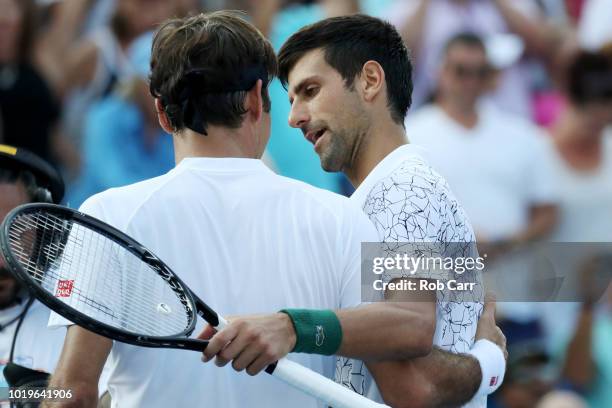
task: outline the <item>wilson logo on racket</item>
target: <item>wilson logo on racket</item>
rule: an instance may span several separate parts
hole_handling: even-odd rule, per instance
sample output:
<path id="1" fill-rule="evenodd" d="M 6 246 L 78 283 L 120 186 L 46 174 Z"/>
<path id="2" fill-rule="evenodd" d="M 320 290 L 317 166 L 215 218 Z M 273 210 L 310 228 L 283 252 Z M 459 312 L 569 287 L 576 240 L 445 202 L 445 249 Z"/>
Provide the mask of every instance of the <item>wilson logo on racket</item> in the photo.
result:
<path id="1" fill-rule="evenodd" d="M 58 297 L 70 297 L 73 289 L 74 280 L 59 280 L 58 283 L 55 296 Z"/>

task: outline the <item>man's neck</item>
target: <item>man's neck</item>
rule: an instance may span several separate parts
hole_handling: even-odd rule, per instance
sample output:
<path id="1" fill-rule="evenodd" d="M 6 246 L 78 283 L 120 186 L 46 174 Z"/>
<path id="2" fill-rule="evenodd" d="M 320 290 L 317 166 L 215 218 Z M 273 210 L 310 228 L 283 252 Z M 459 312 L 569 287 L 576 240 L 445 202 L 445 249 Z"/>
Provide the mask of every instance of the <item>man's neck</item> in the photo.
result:
<path id="1" fill-rule="evenodd" d="M 440 98 L 437 103 L 437 104 L 447 116 L 465 128 L 470 129 L 474 128 L 478 122 L 478 114 L 476 104 L 469 104 L 461 103 L 458 101 L 454 101 L 449 98 Z"/>
<path id="2" fill-rule="evenodd" d="M 349 168 L 343 170 L 355 188 L 357 188 L 380 162 L 392 152 L 399 147 L 408 143 L 404 128 L 400 125 L 393 122 L 377 126 L 373 126 L 368 133 L 362 138 L 363 142 L 356 150 L 352 161 L 353 165 Z"/>
<path id="3" fill-rule="evenodd" d="M 236 130 L 225 128 L 215 128 L 209 127 L 207 135 L 202 135 L 187 129 L 173 135 L 174 148 L 175 152 L 175 163 L 177 164 L 187 157 L 231 158 L 259 158 L 257 150 L 252 138 L 245 138 L 240 135 L 241 129 Z M 248 140 L 253 142 L 249 144 L 243 141 Z"/>

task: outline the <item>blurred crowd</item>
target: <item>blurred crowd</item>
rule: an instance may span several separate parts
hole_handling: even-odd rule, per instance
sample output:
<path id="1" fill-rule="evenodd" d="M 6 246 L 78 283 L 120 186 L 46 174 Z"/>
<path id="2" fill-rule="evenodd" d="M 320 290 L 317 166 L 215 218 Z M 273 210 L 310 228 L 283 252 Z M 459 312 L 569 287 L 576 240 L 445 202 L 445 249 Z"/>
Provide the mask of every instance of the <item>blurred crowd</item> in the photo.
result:
<path id="1" fill-rule="evenodd" d="M 159 23 L 170 17 L 224 8 L 239 9 L 269 38 L 276 50 L 297 29 L 326 17 L 361 12 L 390 20 L 401 32 L 413 58 L 414 102 L 405 123 L 408 136 L 446 179 L 471 218 L 481 251 L 498 260 L 525 244 L 541 241 L 564 243 L 612 242 L 612 0 L 176 0 L 0 0 L 0 142 L 28 149 L 51 162 L 62 173 L 67 185 L 66 205 L 76 208 L 93 193 L 163 174 L 174 166 L 171 138 L 160 129 L 147 84 L 152 33 Z M 509 366 L 504 385 L 489 404 L 500 408 L 557 407 L 612 407 L 612 291 L 609 279 L 594 290 L 602 276 L 611 276 L 612 256 L 605 253 L 576 261 L 582 303 L 545 303 L 501 302 L 498 313 L 509 343 Z M 288 126 L 289 105 L 286 90 L 276 81 L 270 86 L 272 133 L 264 161 L 277 172 L 348 196 L 353 189 L 341 174 L 324 173 L 311 146 L 299 131 Z"/>

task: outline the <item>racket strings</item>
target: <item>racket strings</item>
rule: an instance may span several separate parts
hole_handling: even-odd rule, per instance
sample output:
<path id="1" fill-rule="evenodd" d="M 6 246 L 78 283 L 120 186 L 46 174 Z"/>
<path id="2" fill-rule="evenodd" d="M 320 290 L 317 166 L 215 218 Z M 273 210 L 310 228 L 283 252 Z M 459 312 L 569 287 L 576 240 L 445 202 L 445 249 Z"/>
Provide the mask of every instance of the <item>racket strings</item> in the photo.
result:
<path id="1" fill-rule="evenodd" d="M 70 295 L 76 291 L 81 297 L 79 306 L 90 306 L 94 309 L 88 308 L 84 311 L 88 313 L 94 312 L 92 317 L 98 320 L 102 320 L 106 323 L 119 323 L 120 327 L 125 330 L 130 330 L 130 321 L 125 316 L 134 316 L 143 312 L 144 308 L 138 307 L 139 303 L 122 305 L 127 307 L 127 312 L 120 315 L 111 312 L 112 309 L 92 299 L 88 296 L 83 296 L 82 290 L 72 287 Z M 115 243 L 107 239 L 102 240 L 102 246 L 99 245 L 101 235 L 97 233 L 95 237 L 98 242 L 98 245 L 91 246 L 95 251 L 89 253 L 92 258 L 94 263 L 102 265 L 99 259 L 107 259 L 111 264 L 103 270 L 119 270 L 118 256 L 99 257 L 103 253 L 109 253 L 108 243 L 114 244 Z M 149 333 L 156 334 L 156 327 L 146 320 L 139 320 L 137 325 L 131 329 L 140 333 Z M 54 283 L 65 280 L 60 274 L 54 273 L 56 269 L 51 269 L 49 276 Z M 73 242 L 82 247 L 83 239 L 81 239 L 81 234 L 74 233 L 70 236 L 78 238 L 67 242 L 69 244 Z M 85 276 L 81 276 L 81 280 L 87 279 L 87 287 L 91 287 L 94 274 L 89 274 Z M 59 270 L 66 270 L 66 265 L 71 257 L 63 256 Z M 47 264 L 42 268 L 38 268 L 34 269 L 40 278 L 40 269 L 47 270 Z M 50 224 L 45 218 L 45 232 L 49 231 Z M 107 302 L 109 298 L 109 293 L 114 293 L 107 289 L 104 298 Z M 80 250 L 71 253 L 76 253 L 78 257 L 82 257 L 84 251 Z M 58 225 L 54 225 L 52 233 L 57 235 L 58 229 Z M 102 281 L 103 286 L 108 288 L 109 279 Z M 114 321 L 108 322 L 104 317 L 111 317 Z M 47 290 L 55 285 L 51 285 L 47 282 L 46 286 Z M 120 290 L 120 296 L 126 296 L 123 290 Z M 41 264 L 40 259 L 40 252 L 38 252 L 38 264 Z M 77 258 L 77 264 L 82 264 L 82 260 Z M 115 248 L 109 248 L 116 255 Z M 105 312 L 103 316 L 95 312 Z M 125 285 L 121 285 L 118 289 L 123 289 Z M 100 286 L 100 281 L 96 283 Z M 95 288 L 99 291 L 100 287 Z M 148 290 L 145 286 L 144 291 Z M 61 245 L 58 246 L 64 250 Z"/>
<path id="2" fill-rule="evenodd" d="M 85 315 L 114 327 L 137 334 L 152 336 L 172 336 L 185 332 L 194 317 L 186 300 L 173 291 L 165 280 L 148 264 L 109 237 L 76 222 L 69 221 L 49 213 L 29 213 L 20 216 L 14 220 L 9 229 L 9 241 L 13 254 L 22 267 L 39 285 L 56 298 Z"/>

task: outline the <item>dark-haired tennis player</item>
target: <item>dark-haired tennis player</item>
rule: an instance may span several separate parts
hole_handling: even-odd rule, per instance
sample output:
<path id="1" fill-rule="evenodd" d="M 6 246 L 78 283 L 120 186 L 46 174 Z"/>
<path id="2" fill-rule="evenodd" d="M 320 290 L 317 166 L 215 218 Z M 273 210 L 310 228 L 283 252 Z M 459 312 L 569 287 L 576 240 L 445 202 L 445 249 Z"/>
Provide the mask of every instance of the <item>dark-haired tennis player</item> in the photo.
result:
<path id="1" fill-rule="evenodd" d="M 445 248 L 436 254 L 442 257 L 467 257 L 474 254 L 474 234 L 467 217 L 443 178 L 431 168 L 408 141 L 402 124 L 411 102 L 411 66 L 407 50 L 396 30 L 389 24 L 372 17 L 356 15 L 328 19 L 303 28 L 284 44 L 279 54 L 279 77 L 288 88 L 291 109 L 289 121 L 292 126 L 301 129 L 320 158 L 322 167 L 327 171 L 343 171 L 356 188 L 351 200 L 359 205 L 377 228 L 379 240 L 385 242 L 432 243 L 428 248 Z M 372 399 L 382 399 L 393 407 L 414 406 L 486 406 L 486 395 L 494 391 L 502 382 L 505 369 L 505 338 L 494 323 L 492 303 L 487 305 L 478 331 L 479 318 L 483 310 L 483 290 L 478 274 L 474 273 L 469 279 L 476 285 L 456 298 L 449 292 L 423 291 L 387 292 L 389 299 L 401 301 L 422 300 L 404 305 L 427 319 L 426 324 L 412 330 L 427 336 L 435 346 L 427 357 L 410 359 L 397 353 L 398 361 L 383 361 L 367 358 L 378 354 L 370 349 L 367 354 L 357 346 L 342 345 L 337 353 L 349 357 L 366 357 L 366 363 L 360 360 L 340 358 L 337 370 L 337 380 Z M 248 323 L 241 322 L 242 327 L 230 327 L 218 333 L 205 353 L 210 359 L 228 341 L 242 336 L 250 329 Z M 288 311 L 294 324 L 298 342 L 293 351 L 303 351 L 301 342 L 309 335 L 303 324 L 317 311 Z M 243 365 L 250 362 L 239 346 L 232 343 L 219 353 L 223 362 L 233 359 Z M 379 329 L 399 344 L 408 332 L 400 333 L 391 327 L 374 326 L 369 337 L 374 338 Z M 413 276 L 386 274 L 384 279 L 391 281 L 407 277 L 434 280 L 430 270 Z M 343 330 L 350 321 L 351 311 L 338 311 Z M 286 347 L 294 347 L 292 338 L 277 340 Z M 388 345 L 381 343 L 377 347 L 382 350 Z"/>
<path id="2" fill-rule="evenodd" d="M 332 310 L 357 306 L 360 302 L 360 242 L 376 240 L 376 231 L 362 211 L 347 199 L 271 173 L 260 160 L 270 133 L 268 82 L 276 75 L 277 60 L 269 43 L 254 27 L 230 12 L 219 12 L 166 22 L 153 39 L 151 86 L 162 127 L 173 135 L 177 166 L 166 175 L 129 186 L 106 191 L 89 199 L 81 209 L 135 238 L 162 259 L 199 296 L 222 314 L 268 314 L 248 321 L 251 329 L 234 338 L 225 350 L 247 346 L 233 367 L 255 374 L 293 348 L 273 340 L 277 338 L 291 339 L 293 327 L 289 314 L 272 313 L 284 308 L 308 308 L 309 328 L 318 329 L 320 336 L 312 342 L 300 342 L 304 351 L 320 350 L 320 354 L 293 355 L 291 359 L 333 378 L 336 358 L 330 357 L 341 347 L 360 357 L 412 357 L 425 355 L 431 350 L 433 329 L 419 313 L 403 306 L 383 303 L 337 316 Z M 50 386 L 73 390 L 75 400 L 51 406 L 94 406 L 97 380 L 105 360 L 110 356 L 109 390 L 115 407 L 192 407 L 254 408 L 319 407 L 320 403 L 265 374 L 253 378 L 230 369 L 203 364 L 189 351 L 140 348 L 112 341 L 75 326 L 70 325 L 59 365 Z M 50 324 L 71 324 L 55 315 Z M 241 319 L 234 319 L 232 328 L 241 327 Z M 262 356 L 244 364 L 249 357 L 255 354 Z"/>

